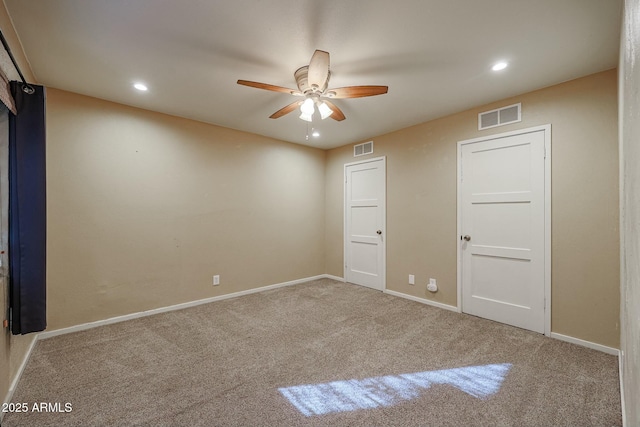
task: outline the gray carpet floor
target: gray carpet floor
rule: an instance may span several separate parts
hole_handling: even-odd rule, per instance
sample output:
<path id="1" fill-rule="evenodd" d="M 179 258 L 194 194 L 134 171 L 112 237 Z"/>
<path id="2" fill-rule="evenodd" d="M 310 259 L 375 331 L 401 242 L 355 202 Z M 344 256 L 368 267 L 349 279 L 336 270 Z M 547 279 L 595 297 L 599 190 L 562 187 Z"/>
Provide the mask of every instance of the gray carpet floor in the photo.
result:
<path id="1" fill-rule="evenodd" d="M 29 404 L 27 413 L 6 413 L 2 426 L 422 426 L 620 426 L 621 422 L 618 362 L 616 357 L 487 320 L 435 308 L 354 285 L 324 279 L 38 341 L 15 393 L 12 402 Z M 48 402 L 47 411 L 33 411 L 33 403 Z"/>

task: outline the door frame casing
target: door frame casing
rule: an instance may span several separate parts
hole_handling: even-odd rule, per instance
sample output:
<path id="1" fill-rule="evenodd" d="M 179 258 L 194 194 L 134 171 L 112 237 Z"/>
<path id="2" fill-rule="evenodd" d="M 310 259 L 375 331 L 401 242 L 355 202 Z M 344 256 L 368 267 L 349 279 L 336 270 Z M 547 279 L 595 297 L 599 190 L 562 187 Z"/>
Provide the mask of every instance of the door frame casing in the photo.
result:
<path id="1" fill-rule="evenodd" d="M 471 144 L 541 131 L 544 131 L 544 150 L 545 154 L 544 165 L 544 254 L 544 305 L 545 315 L 544 336 L 551 336 L 551 124 L 547 124 L 498 134 L 494 134 L 462 141 L 458 141 L 457 146 L 457 233 L 456 237 L 457 245 L 457 312 L 463 312 L 462 301 L 462 246 L 460 242 L 460 236 L 462 236 L 462 211 L 461 188 L 461 175 L 462 171 L 461 152 L 463 145 Z"/>
<path id="2" fill-rule="evenodd" d="M 387 185 L 386 172 L 386 156 L 381 156 L 376 158 L 364 159 L 364 160 L 345 163 L 343 167 L 343 275 L 345 282 L 348 282 L 347 273 L 348 241 L 349 239 L 347 227 L 347 167 L 375 162 L 382 160 L 384 169 L 384 192 L 383 199 L 384 207 L 382 210 L 382 229 L 383 233 L 382 250 L 382 264 L 381 268 L 382 286 L 381 290 L 386 291 L 386 203 L 386 189 Z"/>

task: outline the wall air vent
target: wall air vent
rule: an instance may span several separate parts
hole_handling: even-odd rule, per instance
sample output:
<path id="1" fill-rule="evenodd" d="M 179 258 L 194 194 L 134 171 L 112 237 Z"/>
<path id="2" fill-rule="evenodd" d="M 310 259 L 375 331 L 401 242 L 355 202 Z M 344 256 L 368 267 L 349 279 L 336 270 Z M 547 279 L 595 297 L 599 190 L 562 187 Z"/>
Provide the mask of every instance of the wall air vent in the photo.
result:
<path id="1" fill-rule="evenodd" d="M 489 111 L 483 112 L 478 114 L 478 129 L 481 130 L 491 128 L 521 121 L 521 103 L 512 105 Z"/>
<path id="2" fill-rule="evenodd" d="M 364 143 L 358 144 L 354 146 L 354 157 L 356 157 L 373 153 L 373 141 L 369 141 Z"/>

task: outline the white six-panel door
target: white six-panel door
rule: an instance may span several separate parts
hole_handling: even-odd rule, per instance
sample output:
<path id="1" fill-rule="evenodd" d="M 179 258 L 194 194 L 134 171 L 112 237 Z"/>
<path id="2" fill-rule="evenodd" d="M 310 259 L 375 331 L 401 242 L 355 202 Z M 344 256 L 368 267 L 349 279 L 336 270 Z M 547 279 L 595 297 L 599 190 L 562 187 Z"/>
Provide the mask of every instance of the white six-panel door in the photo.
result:
<path id="1" fill-rule="evenodd" d="M 345 165 L 345 281 L 379 290 L 383 290 L 385 286 L 385 213 L 386 184 L 385 157 L 359 163 Z"/>
<path id="2" fill-rule="evenodd" d="M 545 213 L 546 191 L 545 129 L 472 142 L 459 143 L 459 238 L 461 262 L 462 311 L 471 314 L 541 333 L 546 332 L 545 315 L 547 246 L 546 219 Z"/>

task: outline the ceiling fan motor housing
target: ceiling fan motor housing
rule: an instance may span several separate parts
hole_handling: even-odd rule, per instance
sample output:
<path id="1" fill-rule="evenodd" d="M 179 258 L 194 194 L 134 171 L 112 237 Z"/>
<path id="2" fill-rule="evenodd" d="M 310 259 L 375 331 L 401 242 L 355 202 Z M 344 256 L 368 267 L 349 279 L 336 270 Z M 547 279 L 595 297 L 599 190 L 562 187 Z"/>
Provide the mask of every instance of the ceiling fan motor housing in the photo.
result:
<path id="1" fill-rule="evenodd" d="M 331 74 L 329 70 L 327 79 L 322 87 L 313 87 L 309 85 L 308 80 L 308 76 L 309 66 L 304 66 L 295 71 L 294 75 L 297 85 L 299 89 L 302 93 L 307 94 L 313 92 L 319 93 L 321 94 L 327 89 Z"/>

